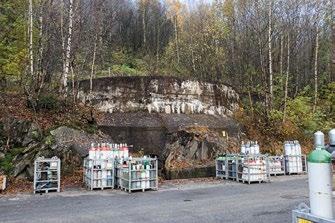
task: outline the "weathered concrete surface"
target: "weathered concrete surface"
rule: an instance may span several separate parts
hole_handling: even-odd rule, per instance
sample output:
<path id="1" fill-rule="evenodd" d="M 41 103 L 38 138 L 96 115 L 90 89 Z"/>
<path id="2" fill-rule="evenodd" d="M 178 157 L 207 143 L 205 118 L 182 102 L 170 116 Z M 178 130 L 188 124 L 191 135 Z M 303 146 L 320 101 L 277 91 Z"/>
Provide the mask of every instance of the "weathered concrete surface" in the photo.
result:
<path id="1" fill-rule="evenodd" d="M 93 106 L 104 113 L 97 121 L 100 130 L 107 134 L 117 143 L 127 143 L 134 146 L 133 153 L 143 150 L 145 154 L 157 155 L 160 161 L 160 167 L 165 167 L 168 176 L 194 176 L 195 171 L 186 170 L 185 174 L 175 174 L 178 169 L 191 168 L 212 168 L 215 156 L 219 153 L 226 152 L 234 147 L 231 143 L 239 139 L 241 130 L 238 122 L 233 119 L 234 112 L 239 108 L 239 96 L 232 87 L 219 83 L 212 83 L 193 80 L 187 80 L 171 77 L 121 77 L 101 78 L 93 80 L 91 93 L 90 88 L 90 80 L 80 81 L 78 97 L 82 102 Z M 206 133 L 199 137 L 194 134 L 180 134 L 182 130 L 190 127 L 195 128 L 199 127 L 208 129 Z M 176 167 L 171 173 L 169 167 Z M 201 171 L 201 177 L 208 171 Z"/>
<path id="2" fill-rule="evenodd" d="M 227 117 L 198 114 L 193 114 L 189 115 L 183 114 L 151 114 L 144 112 L 139 112 L 135 113 L 121 113 L 105 114 L 103 119 L 99 120 L 97 124 L 102 131 L 110 136 L 115 142 L 132 144 L 136 150 L 144 149 L 145 153 L 157 154 L 160 158 L 163 154 L 170 135 L 176 133 L 181 129 L 186 128 L 189 126 L 203 126 L 211 130 L 216 132 L 220 135 L 224 131 L 231 137 L 238 138 L 240 133 L 240 126 L 234 119 Z"/>
<path id="3" fill-rule="evenodd" d="M 149 223 L 147 222 L 168 223 L 200 223 L 209 222 L 214 223 L 218 222 L 237 223 L 255 222 L 260 223 L 266 222 L 281 223 L 291 221 L 291 212 L 300 202 L 308 202 L 308 188 L 306 176 L 285 176 L 274 178 L 272 183 L 256 184 L 249 185 L 231 182 L 225 183 L 221 181 L 210 183 L 193 182 L 178 184 L 166 182 L 158 192 L 140 192 L 129 195 L 125 192 L 108 190 L 102 191 L 76 191 L 45 195 L 22 195 L 14 197 L 0 197 L 0 218 L 2 223 L 32 223 L 47 222 L 68 223 L 77 222 L 86 223 L 97 222 L 101 223 L 122 222 Z"/>
<path id="4" fill-rule="evenodd" d="M 169 170 L 171 169 L 165 169 L 164 172 L 166 179 L 181 179 L 198 178 L 211 177 L 215 177 L 215 170 L 216 172 L 215 166 L 207 166 L 205 167 L 198 167 L 186 168 L 174 170 L 175 169 Z"/>
<path id="5" fill-rule="evenodd" d="M 79 86 L 78 97 L 83 103 L 87 103 L 104 112 L 112 113 L 117 112 L 130 112 L 145 111 L 150 113 L 202 114 L 232 116 L 239 106 L 239 97 L 233 88 L 227 85 L 216 83 L 202 82 L 194 80 L 185 80 L 173 77 L 164 77 L 160 76 L 142 77 L 113 77 L 94 79 L 92 92 L 90 92 L 90 80 L 80 81 Z"/>

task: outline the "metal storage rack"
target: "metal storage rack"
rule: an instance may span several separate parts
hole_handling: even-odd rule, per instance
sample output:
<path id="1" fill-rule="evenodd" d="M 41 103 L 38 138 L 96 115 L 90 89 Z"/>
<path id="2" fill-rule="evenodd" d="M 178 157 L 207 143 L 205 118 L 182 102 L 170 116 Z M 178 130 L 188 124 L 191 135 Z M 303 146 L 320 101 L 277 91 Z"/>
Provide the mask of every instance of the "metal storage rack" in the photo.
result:
<path id="1" fill-rule="evenodd" d="M 229 154 L 225 154 L 219 156 L 216 160 L 216 176 L 217 178 L 234 180 L 240 182 L 246 183 L 259 182 L 266 182 L 270 181 L 270 174 L 269 169 L 268 160 L 267 156 L 263 155 L 251 155 Z"/>
<path id="2" fill-rule="evenodd" d="M 284 156 L 268 156 L 269 168 L 270 175 L 275 175 L 273 176 L 281 175 L 285 175 L 286 171 L 285 159 Z"/>
<path id="3" fill-rule="evenodd" d="M 60 178 L 61 162 L 59 158 L 58 157 L 54 157 L 50 159 L 49 159 L 42 157 L 38 157 L 34 162 L 34 193 L 39 192 L 44 192 L 46 193 L 54 191 L 60 192 Z"/>
<path id="4" fill-rule="evenodd" d="M 123 160 L 122 160 L 118 158 L 116 158 L 115 161 L 115 173 L 114 182 L 115 188 L 121 188 L 121 182 L 122 172 Z"/>
<path id="5" fill-rule="evenodd" d="M 114 187 L 114 159 L 102 159 L 97 160 L 85 158 L 84 161 L 84 173 L 83 180 L 87 188 L 91 190 L 96 189 L 113 189 Z"/>
<path id="6" fill-rule="evenodd" d="M 238 165 L 237 164 L 239 161 L 240 160 L 240 156 L 237 154 L 223 154 L 225 155 L 220 155 L 216 160 L 216 176 L 217 178 L 226 179 L 237 180 L 237 169 Z"/>
<path id="7" fill-rule="evenodd" d="M 126 161 L 126 165 L 122 165 L 121 174 L 121 189 L 129 192 L 141 190 L 143 191 L 151 189 L 154 190 L 158 190 L 158 162 L 157 158 L 133 158 L 133 159 Z"/>
<path id="8" fill-rule="evenodd" d="M 299 205 L 298 209 L 292 211 L 292 223 L 312 222 L 315 223 L 335 223 L 335 220 L 326 219 L 321 217 L 316 216 L 311 214 L 310 211 L 309 207 L 305 204 L 303 203 Z"/>
<path id="9" fill-rule="evenodd" d="M 306 155 L 285 155 L 285 168 L 286 174 L 290 175 L 291 174 L 302 174 L 307 173 L 307 164 Z"/>
<path id="10" fill-rule="evenodd" d="M 264 182 L 270 182 L 269 161 L 267 156 L 265 155 L 244 155 L 246 156 L 241 155 L 239 160 L 235 161 L 238 165 L 237 172 L 237 181 L 239 181 L 245 183 L 250 183 L 248 184 L 255 182 L 259 183 Z"/>
<path id="11" fill-rule="evenodd" d="M 227 170 L 226 166 L 227 162 L 226 161 L 226 157 L 223 155 L 216 157 L 216 178 L 227 179 L 227 177 L 226 170 Z"/>

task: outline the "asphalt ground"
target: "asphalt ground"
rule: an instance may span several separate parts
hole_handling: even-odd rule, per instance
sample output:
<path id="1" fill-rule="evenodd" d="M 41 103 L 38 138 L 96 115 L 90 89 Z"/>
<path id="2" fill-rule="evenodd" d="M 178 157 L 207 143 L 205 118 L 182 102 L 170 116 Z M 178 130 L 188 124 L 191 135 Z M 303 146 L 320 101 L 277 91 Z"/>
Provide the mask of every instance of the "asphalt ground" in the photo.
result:
<path id="1" fill-rule="evenodd" d="M 138 192 L 130 194 L 119 190 L 89 191 L 82 189 L 74 189 L 58 193 L 40 194 L 23 194 L 0 197 L 0 222 L 20 222 L 25 223 L 52 222 L 73 222 L 88 223 L 97 222 L 101 223 L 120 222 L 131 222 L 142 223 L 157 222 L 161 223 L 166 222 L 187 223 L 202 222 L 273 222 L 291 222 L 291 211 L 302 202 L 308 203 L 308 187 L 307 176 L 288 176 L 272 177 L 272 183 L 253 184 L 249 185 L 230 181 L 206 180 L 167 181 L 162 184 L 158 191 Z"/>

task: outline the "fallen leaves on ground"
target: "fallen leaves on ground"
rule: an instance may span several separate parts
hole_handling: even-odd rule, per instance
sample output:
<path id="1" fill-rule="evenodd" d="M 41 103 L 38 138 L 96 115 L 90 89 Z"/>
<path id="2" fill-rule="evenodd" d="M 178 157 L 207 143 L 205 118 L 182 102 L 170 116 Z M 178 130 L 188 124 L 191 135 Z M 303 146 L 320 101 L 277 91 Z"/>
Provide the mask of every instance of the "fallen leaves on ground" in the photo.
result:
<path id="1" fill-rule="evenodd" d="M 33 191 L 33 182 L 32 182 L 27 179 L 16 179 L 12 177 L 11 177 L 7 179 L 7 187 L 5 190 L 5 191 L 0 192 L 0 194 L 8 195 L 9 194 L 28 193 L 32 193 Z"/>
<path id="2" fill-rule="evenodd" d="M 79 188 L 83 187 L 83 170 L 77 170 L 73 172 L 73 173 L 62 178 L 61 183 L 61 189 L 62 191 L 66 189 L 67 188 Z"/>

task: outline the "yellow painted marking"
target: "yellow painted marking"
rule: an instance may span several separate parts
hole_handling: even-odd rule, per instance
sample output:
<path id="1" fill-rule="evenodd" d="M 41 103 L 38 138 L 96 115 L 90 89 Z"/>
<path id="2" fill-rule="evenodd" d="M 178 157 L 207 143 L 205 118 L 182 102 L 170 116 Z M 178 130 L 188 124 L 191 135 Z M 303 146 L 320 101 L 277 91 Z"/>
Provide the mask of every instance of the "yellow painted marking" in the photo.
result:
<path id="1" fill-rule="evenodd" d="M 296 223 L 312 223 L 314 222 L 304 219 L 298 218 L 298 222 Z"/>

